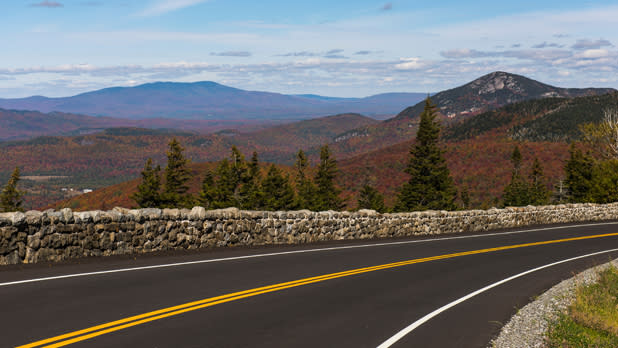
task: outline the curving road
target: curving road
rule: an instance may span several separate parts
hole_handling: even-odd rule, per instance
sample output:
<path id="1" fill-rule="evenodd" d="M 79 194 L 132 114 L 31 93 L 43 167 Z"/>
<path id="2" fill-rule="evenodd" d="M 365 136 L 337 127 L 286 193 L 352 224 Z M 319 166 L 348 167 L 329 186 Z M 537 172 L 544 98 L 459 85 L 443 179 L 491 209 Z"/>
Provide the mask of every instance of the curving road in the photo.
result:
<path id="1" fill-rule="evenodd" d="M 153 255 L 85 259 L 68 263 L 0 267 L 0 346 L 7 347 L 378 347 L 484 347 L 516 310 L 540 293 L 576 272 L 618 257 L 618 223 L 610 222 L 438 237 L 277 247 L 188 252 Z"/>

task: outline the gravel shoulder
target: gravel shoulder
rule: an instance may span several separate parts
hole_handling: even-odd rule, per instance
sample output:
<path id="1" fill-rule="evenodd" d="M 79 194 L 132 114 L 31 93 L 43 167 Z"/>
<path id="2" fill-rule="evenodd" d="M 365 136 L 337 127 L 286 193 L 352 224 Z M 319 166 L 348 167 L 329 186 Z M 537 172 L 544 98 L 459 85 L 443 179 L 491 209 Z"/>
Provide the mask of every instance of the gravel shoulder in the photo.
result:
<path id="1" fill-rule="evenodd" d="M 618 268 L 618 259 L 599 266 L 591 268 L 578 274 L 570 279 L 564 280 L 541 295 L 534 301 L 525 306 L 514 315 L 502 329 L 499 335 L 489 345 L 490 348 L 540 348 L 545 347 L 545 336 L 550 323 L 557 318 L 558 314 L 566 309 L 573 301 L 575 297 L 575 290 L 577 286 L 590 284 L 598 281 L 598 272 L 612 264 Z"/>

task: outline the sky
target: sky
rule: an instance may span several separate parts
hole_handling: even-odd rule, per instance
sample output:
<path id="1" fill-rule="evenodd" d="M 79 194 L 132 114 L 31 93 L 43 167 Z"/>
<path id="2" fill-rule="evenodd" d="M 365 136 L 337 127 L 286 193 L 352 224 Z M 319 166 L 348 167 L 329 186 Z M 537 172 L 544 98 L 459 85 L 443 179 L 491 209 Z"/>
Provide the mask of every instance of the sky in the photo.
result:
<path id="1" fill-rule="evenodd" d="M 209 80 L 237 88 L 293 94 L 307 93 L 343 97 L 360 97 L 389 92 L 413 92 L 430 93 L 456 87 L 488 73 L 499 70 L 519 74 L 560 87 L 618 87 L 618 1 L 571 0 L 468 1 L 444 0 L 431 1 L 315 0 L 309 1 L 237 0 L 11 0 L 0 3 L 0 99 L 41 95 L 52 97 L 68 96 L 112 86 L 132 86 L 155 81 L 195 82 Z"/>

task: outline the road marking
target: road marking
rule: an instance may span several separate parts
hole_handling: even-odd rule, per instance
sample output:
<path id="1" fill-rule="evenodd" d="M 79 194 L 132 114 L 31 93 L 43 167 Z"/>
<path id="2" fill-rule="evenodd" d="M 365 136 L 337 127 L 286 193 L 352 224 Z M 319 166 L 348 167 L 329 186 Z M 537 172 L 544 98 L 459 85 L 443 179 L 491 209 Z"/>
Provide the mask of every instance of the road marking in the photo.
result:
<path id="1" fill-rule="evenodd" d="M 0 283 L 0 287 L 16 285 L 37 282 L 56 280 L 70 278 L 110 274 L 173 267 L 219 262 L 276 256 L 318 252 L 351 249 L 399 245 L 451 240 L 485 237 L 516 234 L 579 227 L 587 227 L 618 224 L 618 222 L 608 222 L 604 223 L 599 223 L 551 227 L 503 232 L 490 233 L 465 236 L 460 236 L 436 238 L 408 241 L 390 242 L 334 247 L 298 250 L 283 252 L 270 253 L 251 255 L 194 261 L 155 265 L 90 272 L 79 273 L 31 279 Z"/>
<path id="2" fill-rule="evenodd" d="M 130 317 L 53 337 L 17 347 L 18 348 L 30 348 L 39 347 L 54 348 L 61 347 L 127 328 L 153 321 L 220 304 L 258 295 L 329 280 L 360 274 L 414 264 L 458 257 L 535 246 L 618 236 L 618 233 L 603 234 L 577 237 L 504 246 L 434 256 L 397 262 L 333 273 L 251 289 L 209 298 L 180 305 L 166 308 Z"/>
<path id="3" fill-rule="evenodd" d="M 390 347 L 411 332 L 434 317 L 447 310 L 475 296 L 493 288 L 515 279 L 540 270 L 564 263 L 588 257 L 611 252 L 618 251 L 618 249 L 610 249 L 567 259 L 556 262 L 535 268 L 515 275 L 492 284 L 471 293 L 461 298 L 441 307 L 419 319 L 402 330 L 378 346 L 377 348 L 386 348 Z"/>

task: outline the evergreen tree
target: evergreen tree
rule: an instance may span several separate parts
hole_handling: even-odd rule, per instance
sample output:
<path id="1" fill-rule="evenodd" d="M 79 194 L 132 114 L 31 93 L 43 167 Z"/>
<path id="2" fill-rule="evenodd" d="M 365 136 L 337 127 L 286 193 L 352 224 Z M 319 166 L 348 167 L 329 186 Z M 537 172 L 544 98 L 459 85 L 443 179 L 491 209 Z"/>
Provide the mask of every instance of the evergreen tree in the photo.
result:
<path id="1" fill-rule="evenodd" d="M 248 175 L 247 174 L 247 165 L 243 154 L 239 150 L 236 146 L 232 146 L 231 150 L 230 165 L 231 172 L 230 185 L 233 186 L 233 200 L 235 203 L 234 207 L 244 207 L 248 198 L 243 195 L 242 187 L 246 183 Z"/>
<path id="2" fill-rule="evenodd" d="M 565 166 L 565 170 L 566 178 L 565 183 L 569 189 L 568 196 L 569 201 L 575 203 L 592 202 L 591 192 L 593 184 L 593 175 L 594 161 L 589 154 L 585 154 L 573 144 L 572 144 L 569 150 L 570 154 L 570 157 Z"/>
<path id="3" fill-rule="evenodd" d="M 531 204 L 530 190 L 529 185 L 521 174 L 522 156 L 518 146 L 515 146 L 511 158 L 513 169 L 510 183 L 505 187 L 503 196 L 504 206 L 523 206 Z"/>
<path id="4" fill-rule="evenodd" d="M 542 166 L 537 157 L 534 160 L 530 177 L 530 204 L 538 206 L 548 204 L 551 192 L 547 189 L 546 180 Z"/>
<path id="5" fill-rule="evenodd" d="M 315 181 L 317 188 L 315 197 L 316 201 L 313 208 L 317 211 L 332 210 L 339 210 L 343 207 L 343 203 L 339 197 L 340 190 L 335 185 L 334 180 L 338 171 L 336 161 L 332 158 L 328 145 L 321 146 L 320 157 L 320 163 L 316 174 Z"/>
<path id="6" fill-rule="evenodd" d="M 594 166 L 592 174 L 593 174 L 592 186 L 590 191 L 591 201 L 602 204 L 618 202 L 618 159 L 607 159 L 609 160 L 602 161 Z"/>
<path id="7" fill-rule="evenodd" d="M 22 200 L 23 193 L 17 189 L 17 185 L 20 178 L 20 172 L 19 167 L 16 167 L 12 173 L 6 185 L 0 194 L 0 209 L 5 212 L 23 211 L 22 204 Z"/>
<path id="8" fill-rule="evenodd" d="M 436 119 L 436 106 L 432 104 L 430 98 L 426 98 L 424 110 L 420 116 L 420 123 L 415 142 L 410 151 L 410 159 L 406 171 L 410 175 L 410 179 L 401 188 L 395 210 L 402 211 L 409 211 L 433 209 L 438 210 L 455 210 L 456 190 L 444 157 L 444 152 L 438 145 L 440 130 L 440 125 Z"/>
<path id="9" fill-rule="evenodd" d="M 164 171 L 165 177 L 165 182 L 162 196 L 163 206 L 175 208 L 178 207 L 189 207 L 192 202 L 191 196 L 185 194 L 188 190 L 187 182 L 190 178 L 190 173 L 187 167 L 189 162 L 183 155 L 184 150 L 178 141 L 174 137 L 169 144 L 169 149 L 167 153 L 167 165 Z"/>
<path id="10" fill-rule="evenodd" d="M 261 191 L 260 182 L 261 184 L 261 177 L 258 156 L 257 152 L 254 151 L 250 162 L 249 162 L 244 183 L 240 190 L 241 204 L 241 208 L 246 209 L 252 209 L 256 210 L 261 208 L 263 195 Z"/>
<path id="11" fill-rule="evenodd" d="M 215 209 L 231 207 L 238 207 L 239 205 L 235 197 L 235 193 L 238 183 L 235 177 L 233 167 L 228 159 L 226 158 L 222 160 L 217 168 L 217 174 L 218 180 L 216 181 L 212 204 L 212 208 Z"/>
<path id="12" fill-rule="evenodd" d="M 279 169 L 274 164 L 269 167 L 267 175 L 262 183 L 262 191 L 264 195 L 263 202 L 263 208 L 267 210 L 291 210 L 295 208 L 295 196 L 294 191 L 289 182 L 289 175 L 284 177 Z"/>
<path id="13" fill-rule="evenodd" d="M 215 185 L 214 174 L 209 170 L 207 170 L 204 178 L 202 182 L 202 186 L 198 198 L 198 203 L 203 207 L 207 209 L 214 209 L 215 201 L 217 197 L 217 189 Z"/>
<path id="14" fill-rule="evenodd" d="M 316 188 L 313 182 L 307 173 L 308 167 L 309 167 L 307 158 L 303 151 L 299 149 L 295 165 L 297 172 L 296 185 L 297 193 L 297 207 L 300 209 L 307 209 L 314 210 L 316 205 L 315 203 L 316 199 Z"/>
<path id="15" fill-rule="evenodd" d="M 140 208 L 155 207 L 159 207 L 161 204 L 160 189 L 161 184 L 160 179 L 160 173 L 161 169 L 159 165 L 153 168 L 153 163 L 151 158 L 148 158 L 145 164 L 144 169 L 141 173 L 142 181 L 137 188 L 137 192 L 130 197 L 137 203 Z"/>
<path id="16" fill-rule="evenodd" d="M 365 184 L 360 192 L 360 195 L 358 201 L 358 209 L 371 209 L 376 211 L 382 213 L 386 212 L 386 208 L 384 202 L 384 197 L 379 191 L 369 184 Z"/>

